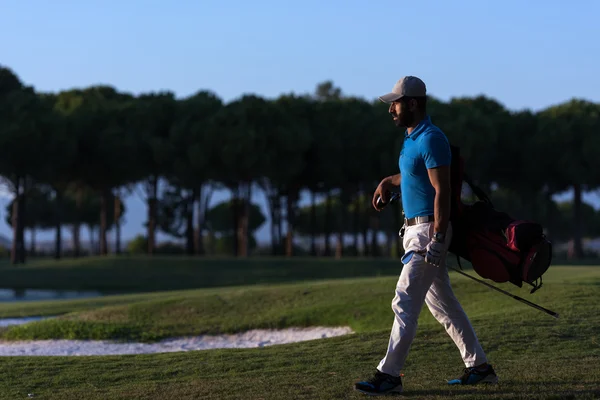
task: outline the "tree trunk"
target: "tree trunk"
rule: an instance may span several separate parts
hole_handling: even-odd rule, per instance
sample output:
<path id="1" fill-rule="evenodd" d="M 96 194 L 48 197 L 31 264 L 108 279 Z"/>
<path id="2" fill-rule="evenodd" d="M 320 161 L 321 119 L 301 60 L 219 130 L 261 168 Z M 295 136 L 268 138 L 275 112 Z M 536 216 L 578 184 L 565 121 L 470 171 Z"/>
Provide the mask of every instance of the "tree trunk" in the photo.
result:
<path id="1" fill-rule="evenodd" d="M 362 240 L 363 252 L 363 256 L 367 256 L 370 254 L 368 242 L 368 230 L 366 226 L 363 226 L 362 233 L 361 231 Z"/>
<path id="2" fill-rule="evenodd" d="M 25 202 L 25 181 L 20 177 L 16 177 L 16 185 L 15 198 L 13 202 L 13 216 L 12 220 L 13 234 L 13 238 L 11 252 L 11 260 L 12 264 L 25 263 L 25 255 L 24 230 Z"/>
<path id="3" fill-rule="evenodd" d="M 245 257 L 245 237 L 244 233 L 245 229 L 246 218 L 245 214 L 246 210 L 246 200 L 243 194 L 241 194 L 238 200 L 237 206 L 238 214 L 237 231 L 236 229 L 237 241 L 237 247 L 238 245 L 237 254 L 238 257 Z M 244 191 L 242 188 L 241 193 Z"/>
<path id="4" fill-rule="evenodd" d="M 546 221 L 546 230 L 545 234 L 551 242 L 554 241 L 552 237 L 553 230 L 549 227 L 554 227 L 554 220 L 555 216 L 552 210 L 551 206 L 553 203 L 552 195 L 550 191 L 546 191 L 545 195 L 546 207 L 545 217 Z"/>
<path id="5" fill-rule="evenodd" d="M 331 245 L 330 241 L 331 231 L 331 219 L 332 209 L 331 211 L 332 206 L 331 201 L 332 203 L 331 195 L 328 190 L 326 196 L 325 219 L 325 256 L 331 256 Z"/>
<path id="6" fill-rule="evenodd" d="M 194 255 L 195 251 L 194 244 L 195 240 L 194 233 L 194 206 L 196 202 L 197 198 L 197 194 L 198 190 L 194 189 L 187 199 L 186 206 L 186 253 L 189 255 Z"/>
<path id="7" fill-rule="evenodd" d="M 74 253 L 74 257 L 77 258 L 81 255 L 81 242 L 80 238 L 81 224 L 82 215 L 83 199 L 83 192 L 82 188 L 78 188 L 76 192 L 76 197 L 75 201 L 76 205 L 76 215 L 75 222 L 73 225 L 73 239 Z"/>
<path id="8" fill-rule="evenodd" d="M 20 177 L 17 177 L 15 186 L 16 188 L 15 193 L 15 197 L 13 201 L 12 208 L 12 222 L 13 236 L 11 252 L 11 264 L 18 264 L 20 260 L 19 253 L 20 246 L 19 237 L 19 226 L 21 222 L 20 220 L 19 207 L 21 192 L 21 181 Z"/>
<path id="9" fill-rule="evenodd" d="M 245 214 L 244 238 L 245 242 L 245 252 L 246 256 L 250 256 L 250 238 L 252 233 L 250 229 L 250 217 L 252 202 L 252 193 L 253 185 L 250 181 L 247 188 L 247 200 L 245 206 L 246 207 Z"/>
<path id="10" fill-rule="evenodd" d="M 238 243 L 239 249 L 237 254 L 241 257 L 247 257 L 249 253 L 249 217 L 251 198 L 252 183 L 244 183 L 242 186 L 242 193 L 239 205 L 239 210 L 238 239 Z"/>
<path id="11" fill-rule="evenodd" d="M 359 243 L 360 221 L 360 211 L 362 208 L 362 197 L 359 193 L 359 197 L 355 201 L 355 206 L 353 212 L 353 223 L 352 221 L 353 230 L 352 234 L 353 238 L 353 250 L 354 256 L 359 256 Z"/>
<path id="12" fill-rule="evenodd" d="M 271 256 L 276 256 L 278 253 L 277 242 L 278 244 L 277 229 L 277 206 L 278 208 L 277 196 L 278 192 L 276 188 L 272 185 L 268 179 L 263 178 L 258 182 L 263 191 L 264 192 L 268 207 L 268 211 L 270 219 L 270 223 L 269 230 L 270 228 L 271 251 Z"/>
<path id="13" fill-rule="evenodd" d="M 275 207 L 274 204 L 271 208 L 271 252 L 272 256 L 276 256 L 278 253 L 278 246 L 277 225 L 277 210 L 273 208 Z"/>
<path id="14" fill-rule="evenodd" d="M 238 204 L 238 221 L 237 230 L 238 256 L 243 257 L 248 257 L 248 226 L 250 210 L 250 198 L 252 194 L 252 183 L 241 183 L 240 194 Z"/>
<path id="15" fill-rule="evenodd" d="M 76 223 L 75 222 L 72 226 L 72 230 L 73 252 L 73 257 L 77 258 L 81 255 L 80 234 L 80 224 Z"/>
<path id="16" fill-rule="evenodd" d="M 11 264 L 19 264 L 19 258 L 18 253 L 19 249 L 18 228 L 20 222 L 19 219 L 19 201 L 18 186 L 17 188 L 17 193 L 13 201 L 12 208 L 12 223 L 13 237 L 11 251 Z M 16 184 L 18 185 L 18 179 Z"/>
<path id="17" fill-rule="evenodd" d="M 26 197 L 25 193 L 27 189 L 25 180 L 23 186 L 23 191 L 20 197 L 19 205 L 18 210 L 19 218 L 20 222 L 18 227 L 19 247 L 18 252 L 19 258 L 19 262 L 24 265 L 26 261 L 25 233 L 25 226 L 26 204 Z"/>
<path id="18" fill-rule="evenodd" d="M 56 198 L 55 221 L 55 245 L 54 258 L 57 260 L 61 258 L 62 242 L 62 229 L 61 225 L 63 209 L 63 195 L 60 190 L 56 190 Z"/>
<path id="19" fill-rule="evenodd" d="M 55 245 L 54 258 L 57 260 L 61 259 L 62 253 L 62 228 L 60 222 L 58 222 L 56 226 L 55 235 Z"/>
<path id="20" fill-rule="evenodd" d="M 311 254 L 314 258 L 317 254 L 316 247 L 317 225 L 316 201 L 316 194 L 315 190 L 311 190 L 311 208 L 310 212 L 311 238 Z"/>
<path id="21" fill-rule="evenodd" d="M 278 246 L 280 239 L 278 236 L 278 232 L 277 230 L 279 213 L 278 209 L 279 205 L 277 193 L 273 189 L 268 196 L 270 205 L 271 223 L 271 250 L 272 256 L 276 256 L 278 253 Z"/>
<path id="22" fill-rule="evenodd" d="M 115 251 L 116 255 L 121 254 L 121 228 L 120 224 L 121 218 L 121 196 L 118 190 L 114 200 L 114 214 L 115 236 Z"/>
<path id="23" fill-rule="evenodd" d="M 156 234 L 157 214 L 158 210 L 157 206 L 158 198 L 158 176 L 154 176 L 147 182 L 148 204 L 148 224 L 147 228 L 148 244 L 148 254 L 153 255 L 155 251 L 156 245 Z"/>
<path id="24" fill-rule="evenodd" d="M 346 222 L 346 214 L 345 207 L 346 201 L 343 200 L 347 198 L 342 192 L 341 199 L 341 204 L 340 204 L 336 214 L 337 218 L 336 217 L 337 225 L 336 223 L 337 233 L 337 241 L 336 252 L 335 256 L 337 260 L 343 257 L 344 242 L 344 238 Z"/>
<path id="25" fill-rule="evenodd" d="M 278 192 L 276 201 L 277 203 L 277 214 L 278 212 L 277 221 L 278 241 L 278 254 L 283 254 L 283 213 L 282 200 L 282 196 Z"/>
<path id="26" fill-rule="evenodd" d="M 233 255 L 237 258 L 239 247 L 238 243 L 239 215 L 239 185 L 237 185 L 233 191 L 233 194 L 231 202 L 233 222 Z"/>
<path id="27" fill-rule="evenodd" d="M 204 231 L 206 223 L 206 217 L 208 210 L 213 191 L 211 186 L 207 185 L 201 184 L 198 189 L 197 194 L 198 203 L 197 214 L 197 221 L 196 244 L 196 255 L 204 255 L 206 252 L 204 241 Z"/>
<path id="28" fill-rule="evenodd" d="M 107 213 L 110 192 L 106 190 L 102 190 L 100 196 L 100 216 L 99 239 L 99 251 L 100 255 L 107 255 L 108 253 L 107 233 L 108 223 L 108 211 Z"/>
<path id="29" fill-rule="evenodd" d="M 582 212 L 582 188 L 580 184 L 573 185 L 574 193 L 574 201 L 573 205 L 574 213 L 574 230 L 573 234 L 574 246 L 574 253 L 573 255 L 575 259 L 580 259 L 584 256 L 582 240 L 582 222 L 581 218 Z"/>
<path id="30" fill-rule="evenodd" d="M 295 206 L 297 198 L 297 193 L 294 191 L 289 191 L 286 204 L 287 208 L 287 226 L 286 249 L 286 257 L 293 257 L 293 235 L 295 220 Z"/>
<path id="31" fill-rule="evenodd" d="M 344 247 L 343 238 L 343 232 L 339 230 L 338 234 L 336 248 L 335 258 L 337 259 L 341 259 L 343 255 L 343 245 Z"/>

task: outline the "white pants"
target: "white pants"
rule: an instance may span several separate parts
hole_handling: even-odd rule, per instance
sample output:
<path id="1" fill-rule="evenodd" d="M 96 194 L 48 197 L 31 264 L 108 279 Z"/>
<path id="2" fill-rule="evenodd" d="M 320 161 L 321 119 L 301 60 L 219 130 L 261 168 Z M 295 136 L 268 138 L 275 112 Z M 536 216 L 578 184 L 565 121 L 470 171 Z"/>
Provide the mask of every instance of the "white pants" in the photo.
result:
<path id="1" fill-rule="evenodd" d="M 392 302 L 392 309 L 395 316 L 386 354 L 377 367 L 379 371 L 395 376 L 399 375 L 403 367 L 411 345 L 416 333 L 418 318 L 424 302 L 436 320 L 441 323 L 458 348 L 466 367 L 471 367 L 487 362 L 486 357 L 468 318 L 455 296 L 451 287 L 445 258 L 439 267 L 426 263 L 423 256 L 410 252 L 424 251 L 430 241 L 433 234 L 433 222 L 406 227 L 403 244 L 405 250 L 404 265 L 395 289 L 395 296 Z M 452 235 L 452 228 L 450 224 L 446 235 L 445 246 L 449 245 Z"/>

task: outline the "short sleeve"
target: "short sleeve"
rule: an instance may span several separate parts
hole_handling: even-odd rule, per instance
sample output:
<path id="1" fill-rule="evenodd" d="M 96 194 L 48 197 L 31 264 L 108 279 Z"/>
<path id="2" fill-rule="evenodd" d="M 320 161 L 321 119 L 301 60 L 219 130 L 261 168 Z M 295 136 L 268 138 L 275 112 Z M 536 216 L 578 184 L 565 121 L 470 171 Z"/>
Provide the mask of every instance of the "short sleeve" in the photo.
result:
<path id="1" fill-rule="evenodd" d="M 426 133 L 421 139 L 420 148 L 425 164 L 426 168 L 430 169 L 442 166 L 446 166 L 451 164 L 451 150 L 447 139 L 443 133 L 437 132 Z"/>

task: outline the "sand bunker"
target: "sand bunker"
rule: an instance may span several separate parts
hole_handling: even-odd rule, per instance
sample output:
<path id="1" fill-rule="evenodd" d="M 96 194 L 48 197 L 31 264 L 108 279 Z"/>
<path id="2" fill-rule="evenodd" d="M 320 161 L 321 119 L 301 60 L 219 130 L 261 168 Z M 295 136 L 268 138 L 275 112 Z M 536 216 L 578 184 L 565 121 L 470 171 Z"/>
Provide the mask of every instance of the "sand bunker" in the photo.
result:
<path id="1" fill-rule="evenodd" d="M 167 339 L 156 343 L 145 343 L 106 341 L 76 340 L 46 340 L 24 341 L 0 341 L 0 356 L 76 356 L 109 355 L 142 354 L 204 350 L 223 348 L 252 348 L 340 336 L 352 333 L 351 329 L 347 327 L 311 327 L 309 328 L 293 328 L 278 330 L 252 330 L 237 334 L 207 335 Z M 24 320 L 18 319 L 12 319 L 10 324 L 4 323 L 4 326 L 30 322 L 39 318 Z"/>

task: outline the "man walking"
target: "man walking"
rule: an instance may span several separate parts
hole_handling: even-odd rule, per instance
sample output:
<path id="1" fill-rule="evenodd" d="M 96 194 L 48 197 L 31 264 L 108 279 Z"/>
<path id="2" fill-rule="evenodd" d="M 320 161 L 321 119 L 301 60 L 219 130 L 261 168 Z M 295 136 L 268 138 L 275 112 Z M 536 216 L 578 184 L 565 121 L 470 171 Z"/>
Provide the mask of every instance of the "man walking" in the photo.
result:
<path id="1" fill-rule="evenodd" d="M 406 128 L 404 143 L 399 158 L 400 173 L 383 179 L 378 186 L 373 197 L 373 206 L 379 212 L 389 200 L 389 192 L 400 187 L 405 220 L 401 232 L 405 254 L 402 260 L 403 266 L 395 291 L 392 307 L 395 316 L 386 354 L 379 364 L 373 377 L 355 384 L 355 389 L 368 394 L 380 394 L 402 391 L 402 381 L 400 375 L 416 332 L 418 318 L 424 302 L 431 313 L 443 326 L 458 348 L 466 368 L 462 376 L 447 383 L 454 384 L 496 383 L 498 379 L 481 346 L 469 320 L 455 296 L 450 285 L 446 263 L 446 256 L 452 236 L 452 227 L 449 220 L 451 208 L 451 190 L 450 181 L 451 150 L 446 135 L 433 124 L 426 111 L 426 86 L 422 80 L 413 76 L 405 76 L 394 85 L 392 92 L 380 97 L 381 101 L 390 104 L 389 111 L 396 125 Z M 377 202 L 378 198 L 382 199 L 383 205 Z"/>

